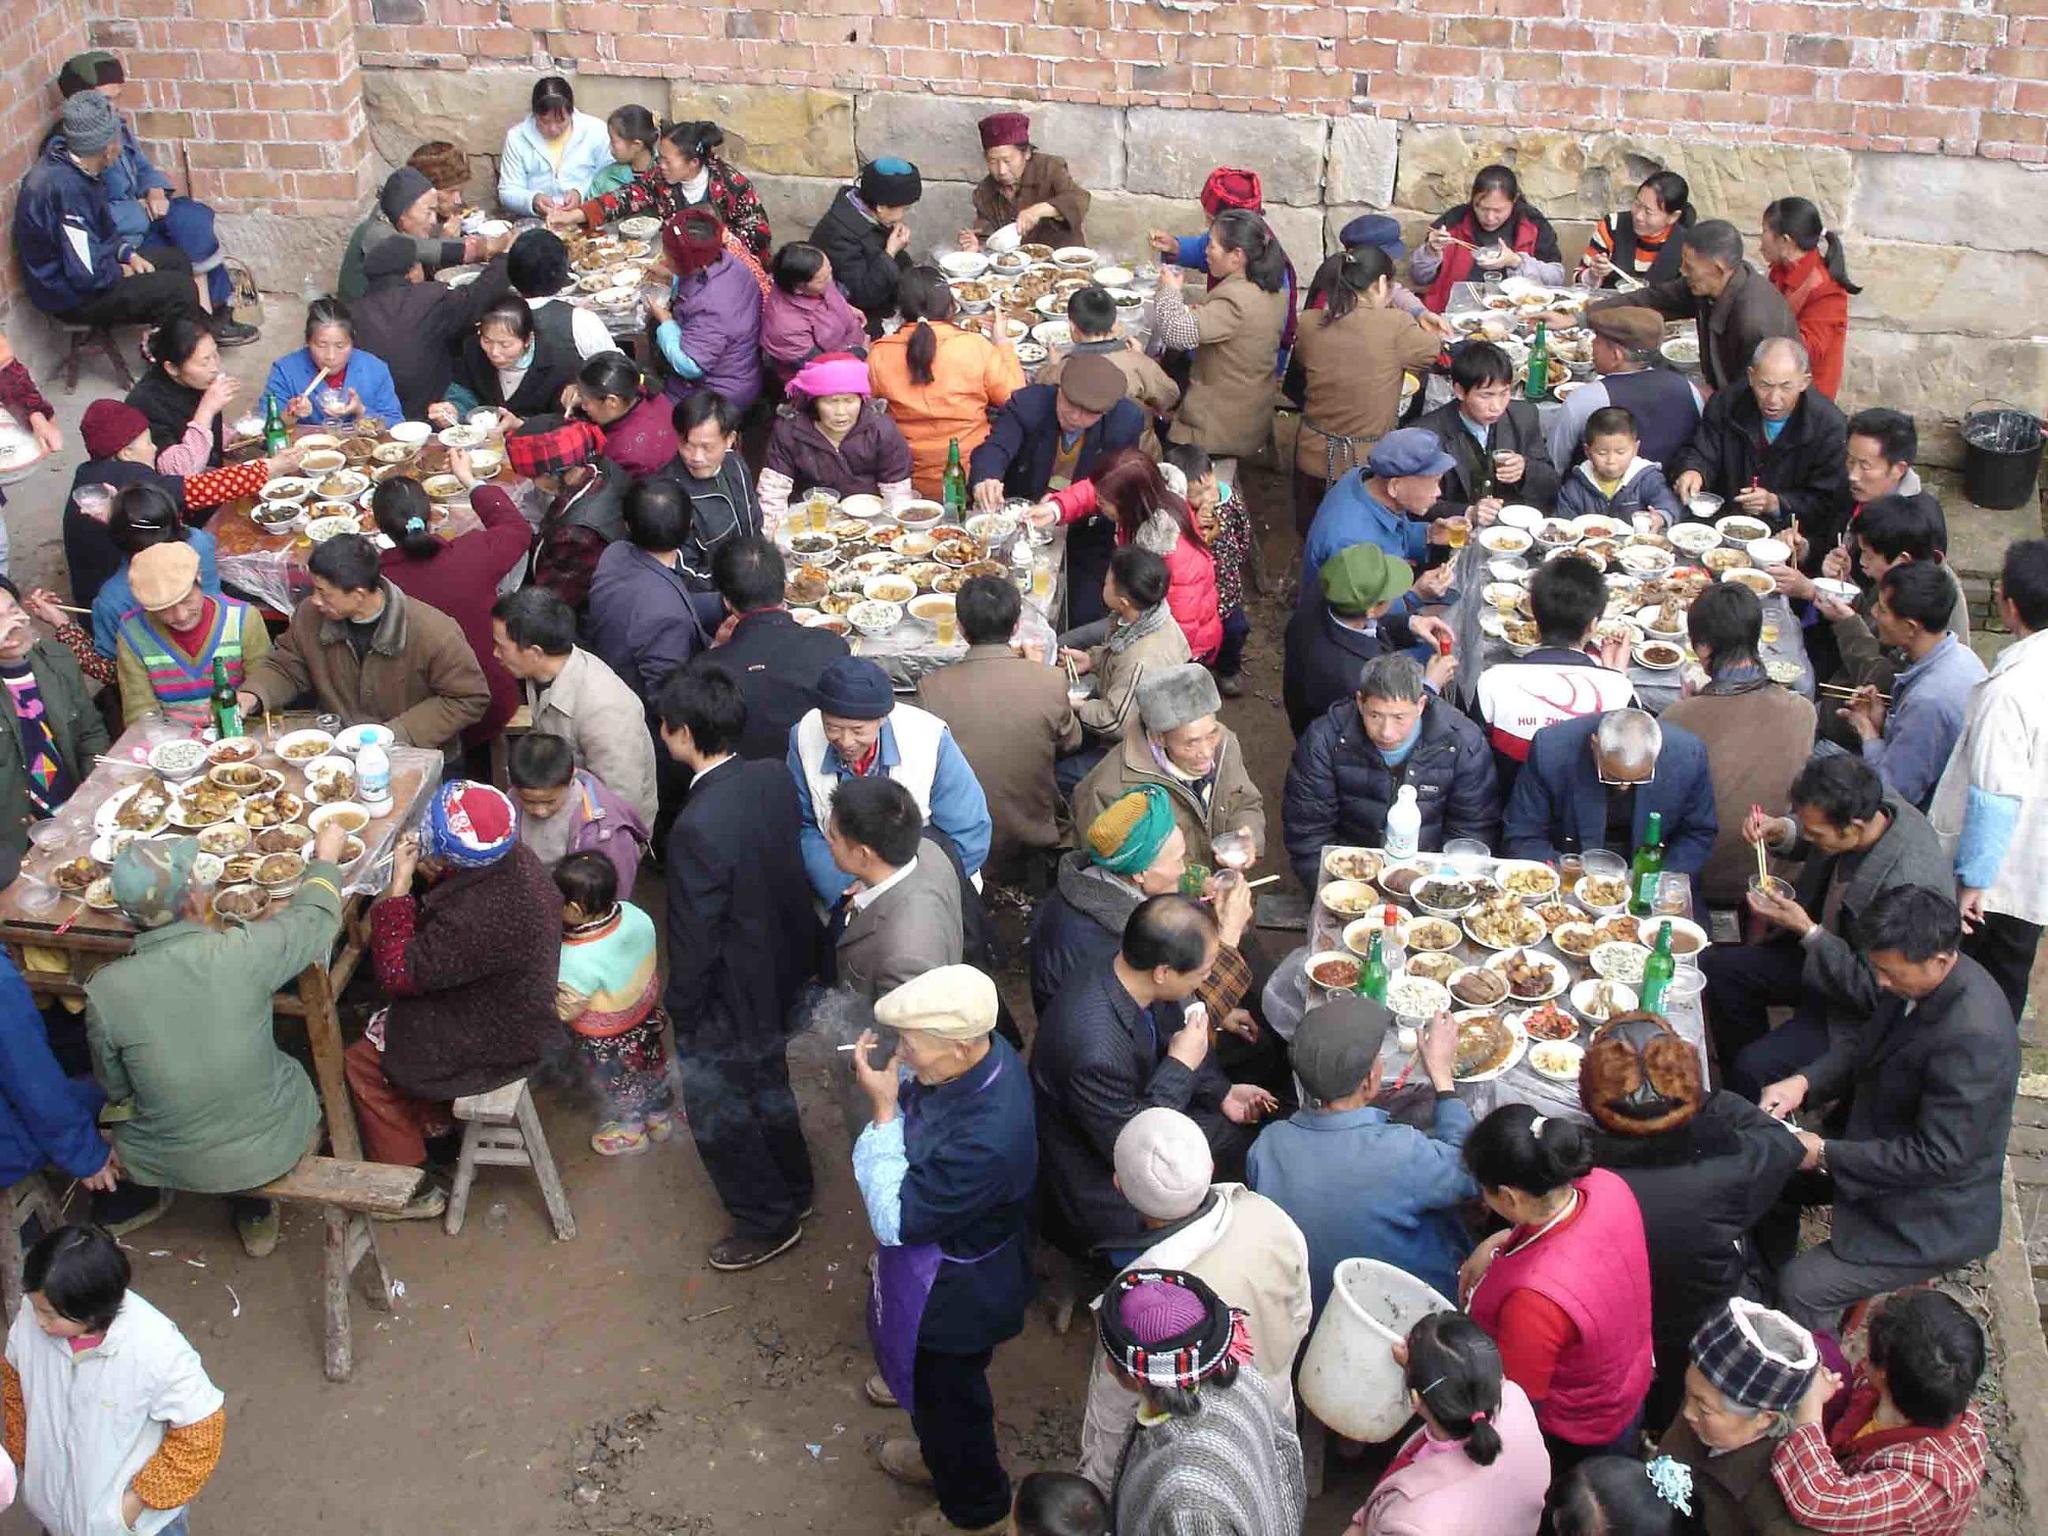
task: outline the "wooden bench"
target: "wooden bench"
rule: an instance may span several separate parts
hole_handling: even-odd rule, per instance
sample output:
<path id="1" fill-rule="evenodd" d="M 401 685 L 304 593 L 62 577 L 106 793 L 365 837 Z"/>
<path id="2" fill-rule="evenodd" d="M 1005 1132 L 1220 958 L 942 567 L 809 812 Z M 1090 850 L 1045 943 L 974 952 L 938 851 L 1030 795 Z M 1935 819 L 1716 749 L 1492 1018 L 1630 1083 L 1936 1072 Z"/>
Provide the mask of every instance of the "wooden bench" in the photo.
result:
<path id="1" fill-rule="evenodd" d="M 135 377 L 111 326 L 60 321 L 56 322 L 70 343 L 62 363 L 65 392 L 75 393 L 81 364 L 88 353 L 97 351 L 106 358 L 124 390 L 134 387 Z"/>
<path id="2" fill-rule="evenodd" d="M 21 1227 L 32 1217 L 39 1217 L 45 1234 L 61 1224 L 55 1199 L 45 1178 L 39 1172 L 30 1174 L 0 1193 L 0 1330 L 11 1325 L 22 1299 L 22 1274 L 24 1254 L 21 1242 Z"/>
<path id="3" fill-rule="evenodd" d="M 521 1078 L 483 1094 L 455 1099 L 452 1114 L 465 1125 L 455 1178 L 445 1214 L 445 1231 L 452 1237 L 461 1231 L 478 1165 L 526 1167 L 532 1169 L 559 1240 L 573 1240 L 577 1230 L 526 1079 Z"/>
<path id="4" fill-rule="evenodd" d="M 289 1173 L 250 1194 L 270 1199 L 311 1203 L 320 1206 L 325 1226 L 322 1299 L 324 1317 L 325 1375 L 334 1382 L 347 1381 L 352 1373 L 353 1359 L 349 1293 L 351 1278 L 365 1257 L 373 1262 L 365 1297 L 374 1311 L 391 1312 L 394 1301 L 393 1281 L 380 1253 L 371 1216 L 396 1216 L 414 1195 L 423 1175 L 420 1169 L 307 1154 Z"/>

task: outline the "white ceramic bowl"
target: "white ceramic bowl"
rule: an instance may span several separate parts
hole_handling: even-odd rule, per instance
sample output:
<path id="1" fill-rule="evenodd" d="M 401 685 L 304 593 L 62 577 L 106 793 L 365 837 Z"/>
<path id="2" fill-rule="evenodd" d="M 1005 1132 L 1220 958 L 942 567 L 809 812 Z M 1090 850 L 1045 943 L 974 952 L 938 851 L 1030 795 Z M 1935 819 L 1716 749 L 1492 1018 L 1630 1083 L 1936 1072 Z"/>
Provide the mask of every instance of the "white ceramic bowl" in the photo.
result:
<path id="1" fill-rule="evenodd" d="M 901 621 L 904 609 L 897 602 L 865 599 L 852 607 L 846 616 L 850 623 L 863 634 L 872 638 L 883 636 L 894 630 Z"/>
<path id="2" fill-rule="evenodd" d="M 1775 565 L 1789 564 L 1792 557 L 1791 545 L 1773 536 L 1751 540 L 1745 546 L 1745 551 L 1752 565 L 1760 569 Z"/>
<path id="3" fill-rule="evenodd" d="M 1637 1007 L 1639 999 L 1636 991 L 1626 983 L 1593 977 L 1580 981 L 1570 989 L 1570 1004 L 1573 1010 L 1595 1024 L 1603 1023 L 1618 1014 L 1632 1011 Z M 1609 989 L 1616 1007 L 1609 1011 L 1601 1011 L 1597 1005 L 1601 987 Z"/>
<path id="4" fill-rule="evenodd" d="M 1511 528 L 1532 530 L 1545 520 L 1545 515 L 1537 508 L 1524 504 L 1509 504 L 1502 507 L 1497 516 L 1497 522 Z"/>
<path id="5" fill-rule="evenodd" d="M 949 278 L 960 279 L 977 279 L 988 271 L 991 265 L 989 256 L 976 252 L 955 251 L 939 257 L 939 265 Z"/>

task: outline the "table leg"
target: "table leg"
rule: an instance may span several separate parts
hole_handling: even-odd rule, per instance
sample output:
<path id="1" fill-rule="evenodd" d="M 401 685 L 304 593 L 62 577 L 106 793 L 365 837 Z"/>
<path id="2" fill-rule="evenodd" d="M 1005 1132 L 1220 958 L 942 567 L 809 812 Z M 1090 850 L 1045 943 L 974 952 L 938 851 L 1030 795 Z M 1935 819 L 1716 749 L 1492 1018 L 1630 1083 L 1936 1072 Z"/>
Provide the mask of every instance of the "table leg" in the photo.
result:
<path id="1" fill-rule="evenodd" d="M 356 1162 L 362 1159 L 362 1147 L 346 1081 L 338 1011 L 331 977 L 326 966 L 315 964 L 301 974 L 298 985 L 317 1082 L 323 1104 L 333 1157 Z"/>

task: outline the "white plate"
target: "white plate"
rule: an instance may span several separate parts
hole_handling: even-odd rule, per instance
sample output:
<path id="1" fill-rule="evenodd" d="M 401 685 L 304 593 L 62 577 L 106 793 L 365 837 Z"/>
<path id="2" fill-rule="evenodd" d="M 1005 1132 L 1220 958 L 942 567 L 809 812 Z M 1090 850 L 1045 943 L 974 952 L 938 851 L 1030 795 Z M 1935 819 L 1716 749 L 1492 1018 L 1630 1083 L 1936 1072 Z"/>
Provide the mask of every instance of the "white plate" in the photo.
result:
<path id="1" fill-rule="evenodd" d="M 1507 1058 L 1500 1066 L 1468 1077 L 1456 1077 L 1456 1081 L 1459 1085 L 1490 1082 L 1510 1071 L 1522 1060 L 1529 1047 L 1529 1038 L 1516 1024 L 1512 1016 L 1503 1013 L 1499 1016 L 1513 1038 L 1513 1045 Z M 1493 1009 L 1464 1009 L 1454 1019 L 1466 1014 L 1493 1014 Z"/>
<path id="2" fill-rule="evenodd" d="M 1046 321 L 1032 327 L 1030 334 L 1033 341 L 1049 350 L 1068 347 L 1072 340 L 1070 323 L 1063 318 Z"/>
<path id="3" fill-rule="evenodd" d="M 620 220 L 617 226 L 619 233 L 630 238 L 639 239 L 651 239 L 660 233 L 661 223 L 658 218 L 642 215 Z"/>
<path id="4" fill-rule="evenodd" d="M 337 753 L 353 757 L 370 744 L 374 743 L 388 749 L 395 743 L 395 733 L 387 726 L 375 723 L 363 723 L 346 727 L 334 737 L 333 746 Z"/>
<path id="5" fill-rule="evenodd" d="M 1668 529 L 1665 536 L 1675 547 L 1688 554 L 1698 557 L 1708 550 L 1719 546 L 1722 541 L 1719 532 L 1708 523 L 1680 523 Z"/>
<path id="6" fill-rule="evenodd" d="M 163 829 L 169 822 L 170 803 L 167 799 L 163 812 L 153 825 L 142 828 L 123 828 L 118 825 L 117 818 L 120 811 L 150 780 L 146 779 L 118 790 L 99 806 L 94 813 L 94 826 L 97 833 L 111 837 L 118 832 L 128 832 L 138 836 L 151 836 Z"/>
<path id="7" fill-rule="evenodd" d="M 1530 549 L 1533 543 L 1532 537 L 1528 531 L 1518 527 L 1494 525 L 1479 529 L 1475 537 L 1477 542 L 1491 553 L 1498 555 L 1520 554 Z"/>
<path id="8" fill-rule="evenodd" d="M 1636 664 L 1651 670 L 1662 671 L 1674 670 L 1682 666 L 1685 660 L 1682 648 L 1675 641 L 1651 640 L 1635 647 L 1632 654 Z M 1652 646 L 1666 646 L 1680 653 L 1670 659 L 1653 660 L 1646 654 Z"/>
<path id="9" fill-rule="evenodd" d="M 268 481 L 260 488 L 259 495 L 261 500 L 273 502 L 303 502 L 311 495 L 315 481 L 310 478 L 291 476 L 281 476 Z"/>
<path id="10" fill-rule="evenodd" d="M 1053 256 L 1054 263 L 1063 268 L 1088 268 L 1092 270 L 1098 263 L 1100 259 L 1097 253 L 1091 248 L 1079 246 L 1072 246 L 1055 249 Z"/>
<path id="11" fill-rule="evenodd" d="M 1092 279 L 1097 285 L 1107 288 L 1130 288 L 1136 277 L 1130 268 L 1112 265 L 1095 268 L 1092 274 Z"/>
<path id="12" fill-rule="evenodd" d="M 883 506 L 880 496 L 857 493 L 842 498 L 837 505 L 837 511 L 848 516 L 860 519 L 871 519 L 881 514 Z"/>
<path id="13" fill-rule="evenodd" d="M 1544 1041 L 1530 1044 L 1526 1053 L 1527 1060 L 1531 1070 L 1550 1081 L 1575 1084 L 1579 1078 L 1585 1054 L 1584 1046 L 1575 1041 Z"/>
<path id="14" fill-rule="evenodd" d="M 1597 976 L 1580 981 L 1571 988 L 1570 1005 L 1575 1012 L 1595 1025 L 1603 1024 L 1619 1014 L 1635 1011 L 1640 999 L 1635 989 L 1625 982 L 1607 980 Z M 1616 1006 L 1613 1011 L 1604 1013 L 1596 1011 L 1593 1005 L 1601 987 L 1607 987 L 1614 992 Z"/>
<path id="15" fill-rule="evenodd" d="M 1563 960 L 1530 947 L 1518 947 L 1500 951 L 1483 962 L 1490 969 L 1505 972 L 1507 957 L 1519 953 L 1546 966 L 1552 975 L 1552 984 L 1540 997 L 1526 997 L 1512 994 L 1507 1003 L 1515 1005 L 1525 1005 L 1543 1002 L 1556 997 L 1565 991 L 1570 982 L 1570 971 Z"/>
<path id="16" fill-rule="evenodd" d="M 1509 504 L 1502 507 L 1497 516 L 1498 523 L 1517 529 L 1532 530 L 1545 520 L 1545 515 L 1537 508 L 1523 504 Z"/>
<path id="17" fill-rule="evenodd" d="M 1597 946 L 1589 959 L 1590 966 L 1598 976 L 1604 979 L 1626 983 L 1632 986 L 1639 985 L 1643 978 L 1643 967 L 1651 952 L 1641 945 L 1616 942 L 1609 942 Z"/>

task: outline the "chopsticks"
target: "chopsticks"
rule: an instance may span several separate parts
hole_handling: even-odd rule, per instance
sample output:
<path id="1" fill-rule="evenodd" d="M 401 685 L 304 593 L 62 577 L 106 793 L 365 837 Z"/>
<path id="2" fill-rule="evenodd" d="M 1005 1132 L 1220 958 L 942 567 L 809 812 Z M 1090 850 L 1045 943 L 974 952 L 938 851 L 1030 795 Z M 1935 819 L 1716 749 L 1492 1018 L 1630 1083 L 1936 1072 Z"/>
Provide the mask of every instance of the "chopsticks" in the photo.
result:
<path id="1" fill-rule="evenodd" d="M 1763 842 L 1758 842 L 1754 847 L 1757 862 L 1759 882 L 1767 883 L 1769 879 L 1767 850 Z M 1761 819 L 1764 813 L 1760 804 L 1752 803 L 1751 814 Z"/>
<path id="2" fill-rule="evenodd" d="M 1861 690 L 1853 687 L 1829 683 L 1816 683 L 1817 691 L 1844 698 L 1855 698 Z M 1889 705 L 1892 701 L 1888 694 L 1878 693 L 1874 696 L 1879 701 Z"/>
<path id="3" fill-rule="evenodd" d="M 1281 877 L 1277 873 L 1246 882 L 1246 888 L 1250 891 L 1278 881 Z"/>

